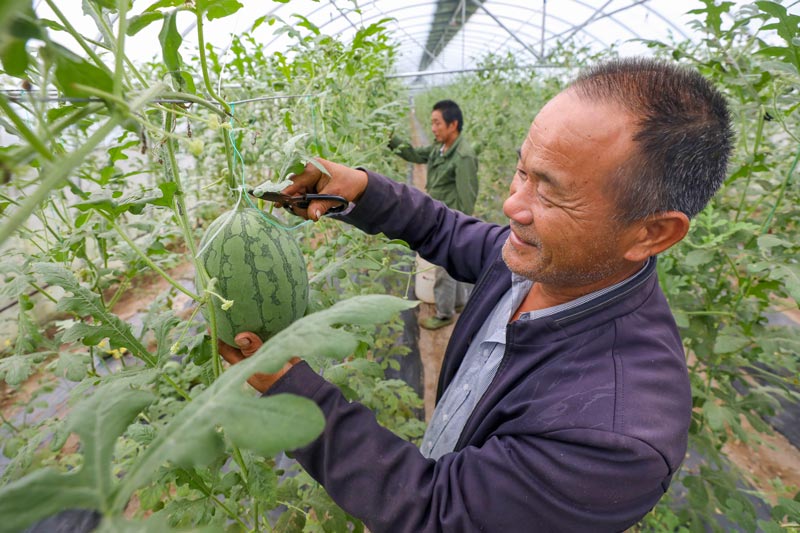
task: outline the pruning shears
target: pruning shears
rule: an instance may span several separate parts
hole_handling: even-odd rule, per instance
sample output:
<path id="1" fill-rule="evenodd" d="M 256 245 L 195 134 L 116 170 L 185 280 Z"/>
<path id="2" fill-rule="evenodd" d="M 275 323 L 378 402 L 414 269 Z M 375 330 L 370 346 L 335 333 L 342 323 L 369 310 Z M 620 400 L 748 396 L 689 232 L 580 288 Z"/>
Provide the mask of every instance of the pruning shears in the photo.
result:
<path id="1" fill-rule="evenodd" d="M 336 202 L 336 205 L 328 209 L 327 213 L 337 213 L 342 211 L 349 205 L 349 201 L 342 196 L 326 194 L 304 194 L 292 196 L 277 192 L 261 191 L 256 194 L 254 189 L 247 189 L 248 194 L 258 198 L 278 204 L 282 207 L 291 210 L 295 207 L 302 209 L 307 209 L 310 203 L 315 200 Z"/>

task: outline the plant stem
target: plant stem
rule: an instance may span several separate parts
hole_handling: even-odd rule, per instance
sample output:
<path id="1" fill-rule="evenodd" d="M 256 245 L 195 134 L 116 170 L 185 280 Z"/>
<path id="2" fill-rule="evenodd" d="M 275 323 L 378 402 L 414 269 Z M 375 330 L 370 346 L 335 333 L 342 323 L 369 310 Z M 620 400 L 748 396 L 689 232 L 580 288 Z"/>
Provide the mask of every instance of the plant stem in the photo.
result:
<path id="1" fill-rule="evenodd" d="M 211 489 L 201 477 L 192 469 L 180 469 L 192 479 L 197 486 L 196 488 L 208 498 L 212 500 L 216 504 L 231 518 L 239 523 L 243 527 L 247 530 L 247 525 L 239 518 L 237 513 L 232 510 L 223 502 L 217 499 L 213 494 Z"/>
<path id="2" fill-rule="evenodd" d="M 209 76 L 205 48 L 203 25 L 203 16 L 199 9 L 196 13 L 197 22 L 196 27 L 197 31 L 199 59 L 200 63 L 205 87 L 210 96 L 221 104 L 226 113 L 230 113 L 230 107 L 227 102 L 217 95 L 211 84 Z"/>
<path id="3" fill-rule="evenodd" d="M 759 236 L 766 233 L 771 223 L 775 213 L 782 202 L 791 179 L 792 175 L 795 171 L 800 160 L 800 146 L 798 150 L 788 172 L 781 185 L 779 194 L 770 211 L 767 218 L 762 225 L 759 232 Z"/>
<path id="4" fill-rule="evenodd" d="M 150 259 L 147 255 L 125 232 L 116 222 L 113 218 L 106 216 L 106 218 L 112 227 L 120 236 L 139 256 L 150 268 L 154 270 L 171 285 L 194 300 L 199 300 L 201 297 L 193 293 L 184 287 L 176 281 L 167 273 Z"/>
<path id="5" fill-rule="evenodd" d="M 0 108 L 8 117 L 17 129 L 18 134 L 25 139 L 33 149 L 39 153 L 48 160 L 53 160 L 53 155 L 40 139 L 28 127 L 14 111 L 11 107 L 7 99 L 4 95 L 0 95 Z"/>
<path id="6" fill-rule="evenodd" d="M 685 315 L 700 316 L 723 316 L 736 317 L 736 314 L 731 312 L 717 311 L 685 311 Z"/>
<path id="7" fill-rule="evenodd" d="M 122 281 L 112 297 L 106 305 L 107 309 L 112 309 L 122 295 L 127 289 L 130 285 L 130 278 L 125 277 Z"/>
<path id="8" fill-rule="evenodd" d="M 80 108 L 71 114 L 54 123 L 50 129 L 43 132 L 46 138 L 56 138 L 59 133 L 84 117 L 97 112 L 105 106 L 105 104 L 99 103 L 93 103 Z M 29 144 L 22 147 L 15 152 L 8 158 L 15 164 L 26 164 L 31 156 L 36 150 Z"/>
<path id="9" fill-rule="evenodd" d="M 80 33 L 75 29 L 64 15 L 55 4 L 53 0 L 45 0 L 45 1 L 67 31 L 76 41 L 81 48 L 87 53 L 100 68 L 105 68 L 105 64 L 89 45 Z"/>
<path id="10" fill-rule="evenodd" d="M 174 149 L 174 139 L 169 138 L 165 141 L 171 177 L 176 186 L 175 201 L 176 215 L 188 246 L 195 266 L 205 290 L 208 282 L 208 277 L 203 264 L 198 255 L 188 218 L 184 200 L 184 195 Z M 216 380 L 222 374 L 222 361 L 218 350 L 216 338 L 216 319 L 214 306 L 209 300 L 209 295 L 206 291 L 205 296 L 209 311 L 209 320 L 212 337 L 212 366 Z M 240 450 L 237 445 L 233 444 L 233 456 L 240 468 L 245 484 L 247 483 L 248 471 Z M 168 113 L 165 120 L 165 130 L 171 132 L 174 126 L 175 114 Z M 195 298 L 196 302 L 200 300 L 199 296 Z"/>
<path id="11" fill-rule="evenodd" d="M 236 188 L 238 184 L 237 184 L 234 171 L 232 159 L 233 152 L 229 132 L 222 130 L 223 132 L 224 145 L 226 156 L 226 160 L 228 168 L 229 177 L 228 182 L 229 188 Z"/>
<path id="12" fill-rule="evenodd" d="M 763 132 L 764 116 L 764 111 L 762 106 L 759 110 L 759 115 L 753 149 L 752 156 L 754 162 L 759 150 Z M 744 206 L 747 196 L 749 185 L 752 179 L 753 172 L 752 165 L 749 169 L 743 189 L 741 193 L 740 201 L 736 211 L 736 214 L 734 220 L 738 221 Z"/>
<path id="13" fill-rule="evenodd" d="M 8 426 L 11 430 L 18 434 L 20 430 L 8 420 L 5 417 L 1 411 L 0 413 L 0 418 L 4 424 Z"/>
<path id="14" fill-rule="evenodd" d="M 796 169 L 800 160 L 800 146 L 792 163 L 780 187 L 779 194 L 770 211 L 766 219 L 763 223 L 757 235 L 754 235 L 748 242 L 745 247 L 746 248 L 757 238 L 767 233 L 768 229 L 777 210 L 783 200 L 785 193 L 789 186 L 792 176 Z M 742 286 L 736 299 L 732 306 L 735 311 L 738 307 L 752 284 L 754 278 L 752 276 L 747 278 L 746 282 Z"/>
<path id="15" fill-rule="evenodd" d="M 0 245 L 2 245 L 30 215 L 40 203 L 46 199 L 51 190 L 59 186 L 66 176 L 76 167 L 120 124 L 124 121 L 124 115 L 113 115 L 104 123 L 88 138 L 84 144 L 61 160 L 49 167 L 39 180 L 41 184 L 22 204 L 19 208 L 12 213 L 0 229 Z M 157 84 L 144 92 L 130 105 L 131 110 L 136 110 L 157 96 L 164 88 L 164 84 Z"/>
<path id="16" fill-rule="evenodd" d="M 53 303 L 58 304 L 58 300 L 51 295 L 47 292 L 45 287 L 41 287 L 37 284 L 33 282 L 29 282 L 30 286 L 35 289 L 35 290 Z"/>
<path id="17" fill-rule="evenodd" d="M 97 89 L 91 86 L 77 83 L 73 83 L 73 87 L 82 91 L 88 94 L 94 95 L 106 101 L 115 103 L 121 107 L 124 111 L 128 112 L 128 103 L 120 94 L 120 96 Z"/>
<path id="18" fill-rule="evenodd" d="M 200 105 L 218 114 L 223 118 L 227 119 L 230 115 L 230 108 L 225 102 L 223 109 L 207 100 L 192 94 L 182 92 L 172 91 L 170 92 L 166 92 L 161 96 L 165 99 L 170 99 L 183 100 Z"/>
<path id="19" fill-rule="evenodd" d="M 124 61 L 125 55 L 124 53 L 125 39 L 127 27 L 127 14 L 128 0 L 118 0 L 117 4 L 118 8 L 118 32 L 116 46 L 116 62 L 113 80 L 113 94 L 119 98 L 122 98 L 122 85 L 124 74 Z"/>
<path id="20" fill-rule="evenodd" d="M 173 145 L 174 140 L 169 137 L 166 141 L 166 146 L 171 178 L 176 185 L 175 202 L 175 212 L 191 254 L 195 269 L 198 274 L 204 291 L 208 282 L 208 276 L 204 266 L 198 255 L 188 218 L 184 200 L 184 196 Z M 214 305 L 208 300 L 209 295 L 203 292 L 203 297 L 197 296 L 192 296 L 195 301 L 201 301 L 204 297 L 209 310 L 209 321 L 212 338 L 212 366 L 216 379 L 222 374 L 222 364 L 217 345 L 216 336 L 216 321 Z M 169 133 L 173 128 L 175 118 L 173 114 L 168 113 L 165 118 L 165 128 Z"/>

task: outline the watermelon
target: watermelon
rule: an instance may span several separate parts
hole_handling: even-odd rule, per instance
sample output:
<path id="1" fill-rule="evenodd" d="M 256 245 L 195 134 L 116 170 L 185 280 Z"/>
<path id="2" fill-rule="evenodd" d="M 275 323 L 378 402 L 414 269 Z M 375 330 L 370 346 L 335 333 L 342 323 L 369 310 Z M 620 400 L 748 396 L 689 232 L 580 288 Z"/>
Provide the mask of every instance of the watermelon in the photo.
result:
<path id="1" fill-rule="evenodd" d="M 243 331 L 253 332 L 265 341 L 305 314 L 308 301 L 308 278 L 305 261 L 297 240 L 270 215 L 257 209 L 247 208 L 224 213 L 210 224 L 200 243 L 201 260 L 210 278 L 218 278 L 212 291 L 226 300 L 233 300 L 233 305 L 223 310 L 223 300 L 210 294 L 209 303 L 214 305 L 218 337 L 228 345 L 235 346 L 234 336 Z M 205 305 L 201 311 L 208 322 L 208 309 Z"/>

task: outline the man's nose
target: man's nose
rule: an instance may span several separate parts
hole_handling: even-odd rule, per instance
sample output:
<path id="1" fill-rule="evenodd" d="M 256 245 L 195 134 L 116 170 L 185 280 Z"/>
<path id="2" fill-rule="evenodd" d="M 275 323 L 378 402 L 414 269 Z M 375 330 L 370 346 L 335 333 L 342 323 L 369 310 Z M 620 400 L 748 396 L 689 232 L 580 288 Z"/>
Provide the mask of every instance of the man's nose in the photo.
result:
<path id="1" fill-rule="evenodd" d="M 512 188 L 509 195 L 503 204 L 503 212 L 508 218 L 522 225 L 528 225 L 533 223 L 533 215 L 530 204 L 521 192 Z"/>

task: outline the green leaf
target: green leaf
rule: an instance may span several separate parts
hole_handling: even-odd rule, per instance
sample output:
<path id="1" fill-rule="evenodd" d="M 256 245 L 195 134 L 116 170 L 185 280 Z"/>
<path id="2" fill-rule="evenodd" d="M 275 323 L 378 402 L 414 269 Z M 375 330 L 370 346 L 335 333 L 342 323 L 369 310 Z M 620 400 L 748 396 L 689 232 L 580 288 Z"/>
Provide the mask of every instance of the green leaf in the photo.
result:
<path id="1" fill-rule="evenodd" d="M 278 484 L 278 477 L 275 469 L 269 467 L 263 463 L 258 461 L 248 461 L 248 490 L 250 495 L 266 503 L 266 508 L 274 507 L 277 496 Z"/>
<path id="2" fill-rule="evenodd" d="M 297 22 L 296 25 L 297 26 L 306 28 L 316 35 L 320 35 L 321 33 L 320 29 L 306 17 L 302 15 L 298 14 L 294 14 L 293 17 L 300 19 L 300 22 Z"/>
<path id="3" fill-rule="evenodd" d="M 17 325 L 17 342 L 15 348 L 15 353 L 20 354 L 29 354 L 34 352 L 46 343 L 45 339 L 42 333 L 42 328 L 33 311 L 33 304 L 30 298 L 26 293 L 19 296 L 19 309 Z"/>
<path id="4" fill-rule="evenodd" d="M 796 72 L 800 72 L 800 51 L 792 42 L 797 36 L 800 25 L 800 16 L 796 15 L 790 14 L 785 7 L 778 3 L 770 1 L 758 1 L 756 4 L 760 10 L 777 19 L 776 22 L 764 25 L 761 30 L 775 30 L 782 39 L 787 43 L 787 47 L 766 47 L 759 50 L 758 53 L 766 53 L 777 57 L 781 57 L 785 62 L 793 66 Z"/>
<path id="5" fill-rule="evenodd" d="M 164 13 L 157 11 L 153 12 L 147 12 L 132 17 L 128 20 L 126 34 L 131 37 L 152 23 L 163 18 L 164 18 Z"/>
<path id="6" fill-rule="evenodd" d="M 769 522 L 762 520 L 757 520 L 758 527 L 758 531 L 765 533 L 786 533 L 786 529 L 781 525 L 780 521 L 776 522 Z"/>
<path id="7" fill-rule="evenodd" d="M 185 4 L 185 0 L 160 0 L 150 5 L 144 12 L 151 12 L 157 10 L 161 8 L 170 8 L 179 7 Z"/>
<path id="8" fill-rule="evenodd" d="M 794 299 L 796 303 L 800 303 L 800 265 L 787 263 L 785 264 L 774 264 L 770 271 L 769 278 L 782 282 L 787 293 Z"/>
<path id="9" fill-rule="evenodd" d="M 714 353 L 723 354 L 737 352 L 744 348 L 750 343 L 751 340 L 739 334 L 734 333 L 726 334 L 722 333 L 717 336 L 714 347 Z"/>
<path id="10" fill-rule="evenodd" d="M 706 5 L 705 9 L 697 9 L 689 11 L 690 14 L 706 14 L 706 25 L 715 30 L 715 34 L 721 32 L 722 18 L 722 14 L 727 14 L 734 3 L 729 1 L 723 2 L 716 6 L 716 0 L 703 0 Z"/>
<path id="11" fill-rule="evenodd" d="M 51 469 L 42 469 L 0 488 L 0 522 L 8 531 L 20 531 L 36 521 L 68 508 L 107 510 L 115 492 L 115 477 L 112 472 L 112 456 L 118 438 L 133 419 L 153 398 L 152 394 L 144 391 L 130 389 L 125 382 L 113 382 L 108 385 L 101 387 L 90 397 L 77 405 L 68 418 L 69 429 L 80 436 L 83 465 L 79 471 L 63 474 Z"/>
<path id="12" fill-rule="evenodd" d="M 45 51 L 55 63 L 55 83 L 65 96 L 76 98 L 91 96 L 75 86 L 84 85 L 109 93 L 113 92 L 113 80 L 110 72 L 105 68 L 101 68 L 81 58 L 62 46 L 51 42 L 45 47 Z"/>
<path id="13" fill-rule="evenodd" d="M 134 214 L 141 214 L 147 205 L 152 205 L 164 207 L 171 207 L 177 186 L 174 182 L 166 182 L 158 185 L 158 190 L 148 190 L 131 192 L 117 200 L 114 192 L 95 193 L 91 200 L 71 205 L 83 212 L 95 210 L 105 213 L 114 219 L 122 213 L 127 212 Z"/>
<path id="14" fill-rule="evenodd" d="M 29 64 L 29 58 L 26 47 L 26 41 L 18 39 L 11 39 L 0 48 L 0 61 L 2 61 L 3 69 L 5 73 L 11 76 L 21 77 L 24 76 Z"/>
<path id="15" fill-rule="evenodd" d="M 276 533 L 294 533 L 306 530 L 305 529 L 306 521 L 306 515 L 300 510 L 295 508 L 291 508 L 280 516 L 273 530 Z M 276 1 L 283 1 L 281 0 L 273 0 Z"/>
<path id="16" fill-rule="evenodd" d="M 688 315 L 685 311 L 681 310 L 673 310 L 673 315 L 675 319 L 677 325 L 681 328 L 688 328 L 690 325 L 690 320 Z"/>
<path id="17" fill-rule="evenodd" d="M 30 62 L 26 46 L 28 40 L 35 39 L 43 41 L 47 41 L 47 34 L 42 28 L 29 2 L 24 2 L 13 10 L 6 11 L 9 6 L 0 7 L 0 14 L 6 13 L 4 22 L 0 22 L 0 60 L 6 73 L 12 76 L 24 77 Z M 4 4 L 16 5 L 16 2 L 4 2 Z"/>
<path id="18" fill-rule="evenodd" d="M 81 354 L 66 352 L 60 353 L 58 362 L 56 366 L 56 375 L 63 376 L 69 381 L 78 382 L 82 380 L 87 374 L 87 368 L 89 361 L 89 356 L 86 354 Z"/>
<path id="19" fill-rule="evenodd" d="M 180 46 L 182 42 L 182 38 L 177 28 L 177 11 L 172 11 L 164 17 L 162 28 L 159 34 L 159 39 L 162 49 L 162 57 L 169 72 L 176 73 L 181 70 L 182 60 L 179 51 Z"/>
<path id="20" fill-rule="evenodd" d="M 239 445 L 268 457 L 290 448 L 297 447 L 297 443 L 307 444 L 319 434 L 324 427 L 324 417 L 314 402 L 308 399 L 292 395 L 282 394 L 266 398 L 241 396 L 234 402 L 229 402 L 219 407 L 219 421 L 228 436 Z M 260 420 L 256 425 L 250 422 L 254 420 Z"/>
<path id="21" fill-rule="evenodd" d="M 686 255 L 685 261 L 685 265 L 694 267 L 709 263 L 715 258 L 716 251 L 711 249 L 696 249 L 698 250 L 693 250 Z"/>
<path id="22" fill-rule="evenodd" d="M 33 373 L 33 361 L 27 356 L 17 355 L 12 356 L 0 359 L 0 379 L 2 379 L 10 386 L 15 387 L 25 381 Z"/>
<path id="23" fill-rule="evenodd" d="M 198 12 L 207 16 L 208 20 L 212 20 L 226 17 L 235 13 L 244 6 L 237 0 L 197 0 L 196 4 Z"/>
<path id="24" fill-rule="evenodd" d="M 254 372 L 275 373 L 294 355 L 308 359 L 323 356 L 341 359 L 353 352 L 359 343 L 359 337 L 343 328 L 344 324 L 366 326 L 384 322 L 399 312 L 418 304 L 390 296 L 372 295 L 358 297 L 343 301 L 327 309 L 300 319 L 276 335 L 253 355 L 229 369 L 207 389 L 191 401 L 159 434 L 128 472 L 115 502 L 115 509 L 123 508 L 134 491 L 150 481 L 164 462 L 173 461 L 182 466 L 203 464 L 216 454 L 221 442 L 216 428 L 221 426 L 234 444 L 263 453 L 294 449 L 310 443 L 322 430 L 325 421 L 312 400 L 279 395 L 263 398 L 246 398 L 240 391 L 242 385 Z M 300 416 L 290 416 L 296 408 Z M 288 422 L 295 427 L 285 427 Z"/>
<path id="25" fill-rule="evenodd" d="M 757 242 L 758 246 L 760 250 L 768 250 L 772 248 L 777 247 L 790 248 L 794 246 L 791 242 L 773 235 L 765 234 L 758 237 Z"/>
<path id="26" fill-rule="evenodd" d="M 73 325 L 70 331 L 75 327 L 75 332 L 67 332 L 62 336 L 74 340 L 92 335 L 99 339 L 107 336 L 112 347 L 125 347 L 135 356 L 152 365 L 153 360 L 148 351 L 132 333 L 130 325 L 106 309 L 99 295 L 80 285 L 72 272 L 58 265 L 49 263 L 38 263 L 33 266 L 33 271 L 44 279 L 47 283 L 61 287 L 68 293 L 59 302 L 57 309 L 61 311 L 74 313 L 80 316 L 91 316 L 94 320 L 94 324 L 82 323 Z"/>
<path id="27" fill-rule="evenodd" d="M 92 3 L 103 9 L 111 10 L 116 11 L 117 7 L 117 3 L 116 0 L 86 0 Z"/>
<path id="28" fill-rule="evenodd" d="M 725 423 L 732 424 L 735 420 L 733 412 L 727 408 L 716 404 L 714 400 L 711 400 L 704 403 L 703 408 L 704 415 L 712 429 L 716 431 L 721 431 L 725 429 Z"/>

